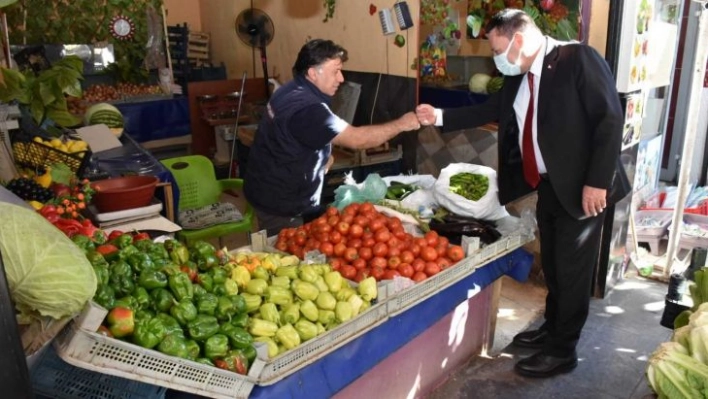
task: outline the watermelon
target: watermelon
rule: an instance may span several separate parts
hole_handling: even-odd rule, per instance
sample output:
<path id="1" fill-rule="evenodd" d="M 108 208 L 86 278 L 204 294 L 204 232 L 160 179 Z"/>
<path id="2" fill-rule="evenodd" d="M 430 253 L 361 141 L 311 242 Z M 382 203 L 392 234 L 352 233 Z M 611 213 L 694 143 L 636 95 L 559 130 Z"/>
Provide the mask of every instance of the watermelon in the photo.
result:
<path id="1" fill-rule="evenodd" d="M 105 124 L 115 132 L 121 131 L 117 135 L 119 136 L 124 125 L 124 119 L 122 113 L 113 105 L 106 103 L 97 103 L 88 108 L 84 116 L 85 125 Z"/>
<path id="2" fill-rule="evenodd" d="M 490 79 L 486 87 L 488 93 L 491 94 L 499 91 L 503 86 L 504 82 L 504 78 L 500 76 L 498 76 Z"/>

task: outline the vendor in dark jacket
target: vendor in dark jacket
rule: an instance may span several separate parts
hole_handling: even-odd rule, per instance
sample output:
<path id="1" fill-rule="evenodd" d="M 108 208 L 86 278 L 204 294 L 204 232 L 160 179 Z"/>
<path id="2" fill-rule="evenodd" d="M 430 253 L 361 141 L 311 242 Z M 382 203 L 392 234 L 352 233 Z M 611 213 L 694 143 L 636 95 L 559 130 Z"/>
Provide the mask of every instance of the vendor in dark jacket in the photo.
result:
<path id="1" fill-rule="evenodd" d="M 333 144 L 352 149 L 365 149 L 379 146 L 402 132 L 420 128 L 417 116 L 411 111 L 397 119 L 383 124 L 357 127 L 350 125 L 332 112 L 330 108 L 331 99 L 343 81 L 342 67 L 347 58 L 347 50 L 329 40 L 315 39 L 306 43 L 301 49 L 292 70 L 294 78 L 275 92 L 267 105 L 267 110 L 260 123 L 250 152 L 244 187 L 246 198 L 255 209 L 260 229 L 266 229 L 269 236 L 275 235 L 284 228 L 298 226 L 322 213 L 320 199 L 325 175 L 333 160 L 331 156 Z"/>

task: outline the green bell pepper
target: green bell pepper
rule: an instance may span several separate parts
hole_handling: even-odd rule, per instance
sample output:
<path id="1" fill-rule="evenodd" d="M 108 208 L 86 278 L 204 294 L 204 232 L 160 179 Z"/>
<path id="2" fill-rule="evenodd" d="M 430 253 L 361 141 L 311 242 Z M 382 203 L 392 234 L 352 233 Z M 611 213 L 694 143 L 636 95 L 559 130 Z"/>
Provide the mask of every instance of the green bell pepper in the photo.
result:
<path id="1" fill-rule="evenodd" d="M 195 299 L 198 299 L 207 294 L 209 294 L 209 292 L 207 291 L 201 286 L 197 284 L 193 284 L 193 294 Z"/>
<path id="2" fill-rule="evenodd" d="M 197 282 L 199 286 L 203 287 L 207 292 L 212 292 L 214 287 L 214 283 L 212 275 L 207 273 L 199 273 L 197 278 Z"/>
<path id="3" fill-rule="evenodd" d="M 115 288 L 116 294 L 117 296 L 121 296 L 130 295 L 135 291 L 135 284 L 132 276 L 122 275 L 118 277 L 117 281 L 111 281 Z"/>
<path id="4" fill-rule="evenodd" d="M 90 263 L 94 266 L 102 266 L 109 267 L 109 264 L 105 257 L 100 253 L 94 250 L 93 250 L 86 253 L 86 256 Z"/>
<path id="5" fill-rule="evenodd" d="M 143 253 L 148 253 L 150 249 L 153 245 L 153 241 L 145 239 L 147 240 L 143 240 L 133 241 L 133 245 Z"/>
<path id="6" fill-rule="evenodd" d="M 110 272 L 107 266 L 101 265 L 92 265 L 92 267 L 96 276 L 98 286 L 105 285 L 109 284 L 110 276 Z"/>
<path id="7" fill-rule="evenodd" d="M 195 358 L 195 362 L 205 365 L 213 367 L 215 367 L 214 363 L 209 359 L 201 357 L 196 359 Z"/>
<path id="8" fill-rule="evenodd" d="M 239 291 L 238 285 L 234 280 L 228 279 L 223 283 L 225 289 L 226 295 L 232 296 L 236 295 L 240 292 Z"/>
<path id="9" fill-rule="evenodd" d="M 165 337 L 157 346 L 157 350 L 165 354 L 182 358 L 188 358 L 189 352 L 185 338 L 174 334 L 170 334 L 165 336 Z"/>
<path id="10" fill-rule="evenodd" d="M 184 299 L 191 299 L 194 294 L 193 286 L 189 276 L 185 273 L 179 272 L 181 273 L 176 273 L 168 277 L 168 284 L 172 292 L 176 299 L 180 301 Z"/>
<path id="11" fill-rule="evenodd" d="M 234 372 L 238 374 L 246 375 L 248 373 L 249 365 L 248 361 L 246 357 L 241 350 L 232 350 L 224 357 L 215 361 L 215 365 L 220 368 L 228 370 Z"/>
<path id="12" fill-rule="evenodd" d="M 162 272 L 158 270 L 146 270 L 141 271 L 138 278 L 138 285 L 147 289 L 150 290 L 158 288 L 163 288 L 167 287 L 168 283 L 168 279 L 166 275 Z"/>
<path id="13" fill-rule="evenodd" d="M 132 296 L 128 295 L 129 296 L 124 296 L 115 300 L 114 307 L 122 307 L 130 309 L 134 311 L 138 310 L 138 304 L 136 298 Z"/>
<path id="14" fill-rule="evenodd" d="M 161 320 L 165 328 L 166 335 L 171 335 L 173 334 L 184 337 L 184 331 L 182 327 L 181 327 L 176 319 L 168 314 L 164 313 L 158 313 L 155 317 Z"/>
<path id="15" fill-rule="evenodd" d="M 140 252 L 136 247 L 132 245 L 129 245 L 119 250 L 118 255 L 120 259 L 128 261 L 126 260 L 132 255 Z"/>
<path id="16" fill-rule="evenodd" d="M 215 283 L 214 286 L 213 293 L 218 296 L 222 296 L 227 295 L 227 291 L 225 285 L 222 283 L 218 283 L 220 284 Z"/>
<path id="17" fill-rule="evenodd" d="M 132 277 L 132 269 L 130 265 L 126 262 L 121 260 L 119 260 L 110 264 L 110 270 L 111 276 L 110 274 L 111 283 L 116 284 L 120 276 L 127 276 Z"/>
<path id="18" fill-rule="evenodd" d="M 135 312 L 135 320 L 143 320 L 150 319 L 155 317 L 155 313 L 151 310 L 146 309 L 142 309 Z"/>
<path id="19" fill-rule="evenodd" d="M 209 273 L 212 277 L 214 285 L 215 284 L 223 284 L 228 278 L 228 273 L 225 269 L 221 268 L 212 268 L 209 272 Z"/>
<path id="20" fill-rule="evenodd" d="M 209 254 L 207 255 L 203 255 L 197 258 L 196 262 L 198 269 L 202 271 L 206 271 L 214 268 L 219 265 L 218 258 L 213 254 Z"/>
<path id="21" fill-rule="evenodd" d="M 229 351 L 229 341 L 228 337 L 222 334 L 217 333 L 208 338 L 204 344 L 204 351 L 205 357 L 212 359 L 217 358 L 223 357 L 227 355 Z"/>
<path id="22" fill-rule="evenodd" d="M 217 333 L 220 329 L 218 321 L 215 316 L 202 315 L 198 315 L 195 319 L 191 321 L 187 324 L 187 329 L 190 337 L 195 340 L 199 341 L 203 341 Z"/>
<path id="23" fill-rule="evenodd" d="M 147 253 L 138 252 L 127 257 L 127 261 L 131 266 L 133 270 L 136 275 L 140 274 L 143 270 L 155 270 L 156 268 L 154 264 Z"/>
<path id="24" fill-rule="evenodd" d="M 168 253 L 171 260 L 177 265 L 181 265 L 185 264 L 189 259 L 189 253 L 186 247 L 181 243 L 173 239 L 169 239 L 171 240 L 167 240 L 163 243 L 164 247 Z"/>
<path id="25" fill-rule="evenodd" d="M 152 243 L 152 245 L 148 248 L 147 252 L 149 256 L 153 262 L 160 260 L 165 261 L 170 258 L 168 253 L 163 244 L 159 243 Z"/>
<path id="26" fill-rule="evenodd" d="M 140 310 L 144 309 L 148 309 L 151 305 L 151 298 L 146 288 L 139 286 L 135 288 L 135 289 L 132 295 L 136 300 L 137 304 L 137 308 Z"/>
<path id="27" fill-rule="evenodd" d="M 151 349 L 158 345 L 166 336 L 166 332 L 165 327 L 161 319 L 152 317 L 154 318 L 137 320 L 132 337 L 134 343 L 140 346 Z"/>
<path id="28" fill-rule="evenodd" d="M 151 299 L 152 297 L 153 306 L 157 311 L 162 312 L 168 312 L 174 304 L 175 300 L 174 296 L 165 288 L 154 288 L 150 293 Z"/>
<path id="29" fill-rule="evenodd" d="M 237 327 L 239 327 L 243 329 L 247 328 L 248 324 L 249 318 L 248 314 L 244 313 L 240 313 L 236 315 L 231 319 L 231 324 Z"/>
<path id="30" fill-rule="evenodd" d="M 233 301 L 229 297 L 225 296 L 219 296 L 218 299 L 217 308 L 216 306 L 215 315 L 219 321 L 224 321 L 228 320 L 236 314 L 236 309 Z"/>
<path id="31" fill-rule="evenodd" d="M 99 285 L 93 299 L 98 304 L 108 310 L 109 310 L 115 307 L 115 291 L 112 286 L 108 285 Z"/>
<path id="32" fill-rule="evenodd" d="M 257 351 L 254 345 L 248 345 L 248 346 L 244 348 L 240 348 L 240 349 L 246 357 L 250 365 L 251 364 L 255 361 L 255 360 L 257 356 Z"/>
<path id="33" fill-rule="evenodd" d="M 252 346 L 253 342 L 253 336 L 243 329 L 244 328 L 237 327 L 231 324 L 223 323 L 219 329 L 219 333 L 223 334 L 229 338 L 229 342 L 232 348 L 244 349 L 244 348 Z"/>
<path id="34" fill-rule="evenodd" d="M 244 297 L 240 295 L 230 295 L 229 298 L 232 302 L 234 306 L 236 314 L 245 313 L 247 309 L 246 301 Z"/>
<path id="35" fill-rule="evenodd" d="M 197 309 L 200 314 L 206 314 L 204 315 L 214 316 L 219 302 L 218 298 L 215 294 L 207 293 L 197 299 Z"/>
<path id="36" fill-rule="evenodd" d="M 82 249 L 85 253 L 90 251 L 95 250 L 95 246 L 93 242 L 89 237 L 82 234 L 75 234 L 71 239 L 78 247 Z"/>
<path id="37" fill-rule="evenodd" d="M 191 339 L 186 339 L 186 343 L 188 354 L 187 358 L 191 360 L 195 360 L 199 357 L 201 353 L 201 349 L 199 345 L 196 341 Z"/>
<path id="38" fill-rule="evenodd" d="M 180 325 L 185 326 L 189 323 L 187 322 L 194 320 L 197 316 L 198 312 L 196 307 L 192 302 L 190 298 L 185 298 L 178 303 L 173 306 L 170 310 L 170 314 L 178 321 Z"/>
<path id="39" fill-rule="evenodd" d="M 125 233 L 111 240 L 109 240 L 109 243 L 114 245 L 120 249 L 122 249 L 132 245 L 133 242 L 132 235 L 128 233 Z"/>
<path id="40" fill-rule="evenodd" d="M 205 241 L 196 241 L 191 244 L 189 249 L 192 260 L 195 260 L 208 255 L 216 256 L 216 248 L 211 244 Z"/>
<path id="41" fill-rule="evenodd" d="M 238 295 L 244 299 L 245 305 L 245 311 L 249 313 L 253 312 L 259 309 L 262 303 L 262 297 L 258 295 L 254 295 L 246 293 L 242 293 Z"/>

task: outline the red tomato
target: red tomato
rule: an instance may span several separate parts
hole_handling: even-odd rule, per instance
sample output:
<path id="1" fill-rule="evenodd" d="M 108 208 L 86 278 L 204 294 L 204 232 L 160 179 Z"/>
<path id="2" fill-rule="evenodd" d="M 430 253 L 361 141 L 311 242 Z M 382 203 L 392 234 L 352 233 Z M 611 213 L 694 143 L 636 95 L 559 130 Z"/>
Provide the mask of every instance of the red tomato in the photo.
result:
<path id="1" fill-rule="evenodd" d="M 327 221 L 327 224 L 332 227 L 336 226 L 339 222 L 340 221 L 340 217 L 338 216 L 330 216 Z"/>
<path id="2" fill-rule="evenodd" d="M 358 249 L 362 247 L 362 240 L 358 238 L 355 238 L 348 240 L 348 247 L 350 247 Z"/>
<path id="3" fill-rule="evenodd" d="M 425 239 L 425 238 L 418 237 L 414 239 L 414 244 L 418 246 L 422 249 L 424 247 L 428 246 L 427 242 Z"/>
<path id="4" fill-rule="evenodd" d="M 339 212 L 337 208 L 333 206 L 331 206 L 327 208 L 326 213 L 327 216 L 338 216 L 339 214 Z"/>
<path id="5" fill-rule="evenodd" d="M 449 261 L 451 260 L 447 258 L 443 256 L 444 257 L 439 257 L 436 261 L 436 262 L 442 271 L 448 268 L 453 265 L 453 262 Z"/>
<path id="6" fill-rule="evenodd" d="M 415 258 L 414 254 L 409 250 L 403 250 L 400 255 L 400 256 L 402 263 L 404 263 L 411 264 Z"/>
<path id="7" fill-rule="evenodd" d="M 363 202 L 365 203 L 361 203 L 359 207 L 358 212 L 359 213 L 375 212 L 375 209 L 373 204 L 369 202 Z"/>
<path id="8" fill-rule="evenodd" d="M 357 273 L 357 269 L 350 265 L 343 265 L 340 270 L 340 274 L 346 279 L 350 280 L 354 279 Z"/>
<path id="9" fill-rule="evenodd" d="M 363 227 L 357 224 L 352 224 L 349 230 L 349 236 L 351 237 L 355 237 L 357 238 L 362 236 L 364 232 L 364 231 Z"/>
<path id="10" fill-rule="evenodd" d="M 388 253 L 388 247 L 385 243 L 381 242 L 377 242 L 372 248 L 374 256 L 385 257 L 387 257 Z"/>
<path id="11" fill-rule="evenodd" d="M 429 262 L 432 261 L 436 260 L 438 258 L 438 254 L 435 248 L 433 247 L 425 247 L 421 249 L 420 257 L 424 260 Z"/>
<path id="12" fill-rule="evenodd" d="M 449 240 L 448 238 L 443 236 L 439 236 L 438 239 L 438 243 L 437 245 L 446 247 L 446 249 L 449 245 Z"/>
<path id="13" fill-rule="evenodd" d="M 391 248 L 396 248 L 400 249 L 403 247 L 403 243 L 397 238 L 393 234 L 389 234 L 391 235 L 391 238 L 387 241 L 387 245 Z"/>
<path id="14" fill-rule="evenodd" d="M 342 266 L 343 264 L 343 260 L 340 258 L 330 258 L 329 261 L 329 263 L 333 270 L 335 271 L 339 270 Z"/>
<path id="15" fill-rule="evenodd" d="M 362 246 L 359 250 L 359 257 L 362 259 L 367 261 L 373 258 L 373 252 L 371 247 Z"/>
<path id="16" fill-rule="evenodd" d="M 329 233 L 329 238 L 328 236 L 329 242 L 331 242 L 332 244 L 336 244 L 342 241 L 342 234 L 338 231 L 334 230 Z"/>
<path id="17" fill-rule="evenodd" d="M 345 261 L 350 263 L 357 259 L 358 257 L 358 252 L 356 248 L 348 247 L 345 251 L 343 255 L 343 257 Z"/>
<path id="18" fill-rule="evenodd" d="M 375 232 L 375 237 L 374 237 L 377 242 L 384 243 L 388 243 L 391 239 L 391 235 L 387 228 L 383 228 Z"/>
<path id="19" fill-rule="evenodd" d="M 313 237 L 311 237 L 306 241 L 305 246 L 306 248 L 313 249 L 319 248 L 320 244 L 320 241 Z"/>
<path id="20" fill-rule="evenodd" d="M 368 277 L 369 277 L 370 273 L 370 270 L 366 268 L 362 269 L 359 269 L 354 279 L 354 281 L 359 282 Z"/>
<path id="21" fill-rule="evenodd" d="M 440 257 L 445 256 L 447 252 L 447 246 L 443 246 L 438 244 L 435 248 L 439 258 Z"/>
<path id="22" fill-rule="evenodd" d="M 286 228 L 281 231 L 281 232 L 286 238 L 290 238 L 294 236 L 296 231 L 295 228 Z"/>
<path id="23" fill-rule="evenodd" d="M 340 217 L 340 221 L 345 222 L 351 225 L 354 220 L 354 215 L 350 214 L 344 214 L 344 215 Z"/>
<path id="24" fill-rule="evenodd" d="M 439 236 L 437 232 L 433 230 L 431 230 L 426 233 L 424 237 L 426 241 L 428 246 L 430 246 L 434 247 L 438 244 L 438 240 Z"/>
<path id="25" fill-rule="evenodd" d="M 384 221 L 383 221 L 379 218 L 378 218 L 371 221 L 368 226 L 371 231 L 377 231 L 383 228 L 384 226 Z"/>
<path id="26" fill-rule="evenodd" d="M 329 233 L 331 230 L 332 232 L 332 226 L 329 225 L 329 224 L 326 224 L 319 226 L 318 231 L 322 233 Z"/>
<path id="27" fill-rule="evenodd" d="M 379 267 L 371 267 L 371 276 L 375 278 L 378 281 L 384 278 L 385 271 L 383 268 Z"/>
<path id="28" fill-rule="evenodd" d="M 441 270 L 438 264 L 434 262 L 426 262 L 424 271 L 427 276 L 432 276 L 440 272 Z"/>
<path id="29" fill-rule="evenodd" d="M 424 271 L 425 265 L 425 261 L 420 258 L 415 258 L 411 263 L 412 266 L 415 272 L 420 272 Z"/>
<path id="30" fill-rule="evenodd" d="M 342 242 L 335 244 L 333 248 L 333 254 L 338 257 L 339 257 L 343 256 L 347 248 Z"/>
<path id="31" fill-rule="evenodd" d="M 428 278 L 428 277 L 425 273 L 418 271 L 417 273 L 416 271 L 412 277 L 412 280 L 416 282 L 420 282 Z"/>
<path id="32" fill-rule="evenodd" d="M 375 239 L 372 237 L 365 237 L 367 238 L 363 238 L 362 245 L 363 247 L 367 247 L 372 248 L 376 243 Z"/>
<path id="33" fill-rule="evenodd" d="M 398 227 L 391 229 L 392 234 L 397 238 L 401 240 L 403 240 L 406 238 L 407 234 L 403 228 L 404 227 Z"/>
<path id="34" fill-rule="evenodd" d="M 299 246 L 304 246 L 307 240 L 305 235 L 296 235 L 294 238 L 295 242 L 294 243 Z"/>
<path id="35" fill-rule="evenodd" d="M 352 263 L 352 266 L 358 270 L 363 269 L 367 266 L 367 261 L 361 258 L 357 258 L 359 259 L 355 259 Z"/>
<path id="36" fill-rule="evenodd" d="M 410 264 L 406 263 L 402 263 L 397 269 L 401 275 L 401 276 L 411 278 L 415 272 L 413 268 Z"/>
<path id="37" fill-rule="evenodd" d="M 416 257 L 420 255 L 421 247 L 418 245 L 414 243 L 408 246 L 408 250 Z"/>
<path id="38" fill-rule="evenodd" d="M 336 226 L 336 230 L 341 234 L 343 235 L 347 235 L 350 229 L 350 224 L 346 222 L 339 222 Z"/>
<path id="39" fill-rule="evenodd" d="M 388 258 L 387 264 L 389 269 L 396 269 L 401 265 L 401 261 L 399 257 L 397 256 L 392 256 Z"/>
<path id="40" fill-rule="evenodd" d="M 464 251 L 462 247 L 457 245 L 453 245 L 453 246 L 448 247 L 447 253 L 447 257 L 452 261 L 456 263 L 464 258 Z"/>
<path id="41" fill-rule="evenodd" d="M 396 276 L 400 276 L 401 274 L 397 270 L 389 269 L 390 270 L 386 270 L 384 274 L 384 279 L 392 279 Z"/>
<path id="42" fill-rule="evenodd" d="M 354 224 L 364 227 L 364 226 L 368 226 L 369 222 L 369 218 L 366 217 L 361 215 L 359 215 L 355 217 L 353 223 Z"/>
<path id="43" fill-rule="evenodd" d="M 310 223 L 315 226 L 320 226 L 326 224 L 327 224 L 327 217 L 326 215 L 322 215 Z"/>
<path id="44" fill-rule="evenodd" d="M 359 204 L 357 203 L 352 203 L 345 207 L 343 211 L 346 214 L 350 214 L 354 215 L 357 213 L 359 206 Z"/>
<path id="45" fill-rule="evenodd" d="M 381 257 L 375 257 L 371 259 L 369 263 L 370 267 L 374 268 L 376 267 L 383 268 L 381 269 L 386 268 L 387 264 L 387 260 L 385 258 Z"/>
<path id="46" fill-rule="evenodd" d="M 276 249 L 283 252 L 287 251 L 287 243 L 282 241 L 278 241 L 276 244 Z"/>
<path id="47" fill-rule="evenodd" d="M 319 251 L 323 254 L 329 257 L 333 254 L 334 245 L 328 242 L 324 242 L 320 244 Z"/>
<path id="48" fill-rule="evenodd" d="M 396 257 L 400 256 L 400 254 L 401 250 L 397 247 L 393 247 L 389 246 L 388 255 L 389 257 L 398 256 Z"/>

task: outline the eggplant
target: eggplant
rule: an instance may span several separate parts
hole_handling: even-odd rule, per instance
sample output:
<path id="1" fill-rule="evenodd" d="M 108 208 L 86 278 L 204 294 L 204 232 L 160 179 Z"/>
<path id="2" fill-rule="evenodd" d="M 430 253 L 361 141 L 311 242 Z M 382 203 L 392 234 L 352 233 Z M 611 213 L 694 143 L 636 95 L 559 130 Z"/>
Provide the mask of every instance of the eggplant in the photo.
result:
<path id="1" fill-rule="evenodd" d="M 479 237 L 481 242 L 487 245 L 497 241 L 501 237 L 501 233 L 496 229 L 493 223 L 463 216 L 448 214 L 443 219 L 443 223 L 433 218 L 429 224 L 430 229 L 447 238 L 452 244 L 461 245 L 461 236 Z"/>

